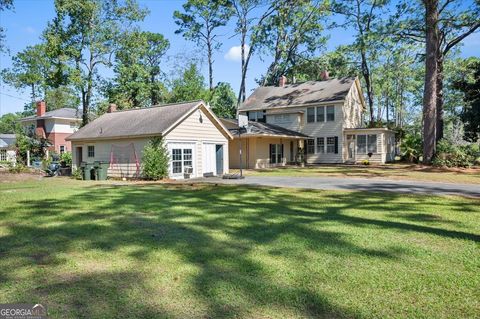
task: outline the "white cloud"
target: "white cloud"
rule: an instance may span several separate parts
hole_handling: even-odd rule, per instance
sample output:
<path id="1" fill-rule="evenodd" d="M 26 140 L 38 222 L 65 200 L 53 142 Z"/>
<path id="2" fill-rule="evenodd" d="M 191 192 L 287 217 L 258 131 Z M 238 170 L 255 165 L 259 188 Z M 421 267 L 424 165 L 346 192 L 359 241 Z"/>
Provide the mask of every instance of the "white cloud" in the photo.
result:
<path id="1" fill-rule="evenodd" d="M 225 59 L 230 61 L 239 62 L 241 61 L 241 46 L 239 45 L 240 46 L 235 46 L 231 47 L 228 51 L 224 56 Z M 249 46 L 247 45 L 245 45 L 245 54 L 248 54 L 249 50 Z"/>
<path id="2" fill-rule="evenodd" d="M 36 29 L 30 26 L 29 26 L 25 28 L 24 27 L 24 31 L 30 34 L 34 34 L 36 33 Z"/>

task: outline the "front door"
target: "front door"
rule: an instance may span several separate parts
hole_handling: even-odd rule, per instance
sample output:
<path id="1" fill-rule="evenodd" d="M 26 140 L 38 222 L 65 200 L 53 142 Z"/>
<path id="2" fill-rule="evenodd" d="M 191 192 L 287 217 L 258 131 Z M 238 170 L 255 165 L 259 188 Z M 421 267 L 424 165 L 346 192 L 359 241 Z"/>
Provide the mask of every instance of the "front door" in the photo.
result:
<path id="1" fill-rule="evenodd" d="M 347 160 L 353 161 L 354 159 L 355 161 L 355 135 L 347 135 L 347 151 L 348 149 Z"/>
<path id="2" fill-rule="evenodd" d="M 81 166 L 80 165 L 83 160 L 83 148 L 81 147 L 77 147 L 76 150 L 76 162 L 77 168 Z"/>
<path id="3" fill-rule="evenodd" d="M 224 160 L 223 155 L 223 145 L 219 144 L 217 144 L 216 147 L 216 172 L 217 176 L 223 175 L 223 169 L 224 171 L 223 164 Z"/>

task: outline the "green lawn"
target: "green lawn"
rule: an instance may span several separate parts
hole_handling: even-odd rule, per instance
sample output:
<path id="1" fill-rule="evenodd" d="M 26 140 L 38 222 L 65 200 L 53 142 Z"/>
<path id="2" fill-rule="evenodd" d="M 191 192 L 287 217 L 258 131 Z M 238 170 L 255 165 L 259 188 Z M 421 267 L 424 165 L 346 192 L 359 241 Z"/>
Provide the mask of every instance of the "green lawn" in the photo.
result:
<path id="1" fill-rule="evenodd" d="M 448 183 L 463 183 L 480 184 L 480 169 L 458 169 L 438 168 L 427 166 L 408 164 L 387 164 L 385 165 L 372 166 L 358 165 L 324 165 L 308 166 L 303 168 L 299 167 L 289 167 L 269 169 L 250 170 L 246 170 L 246 175 L 281 176 L 310 176 L 320 177 L 325 176 L 348 177 L 375 178 L 379 178 L 401 180 L 415 180 Z"/>
<path id="2" fill-rule="evenodd" d="M 42 303 L 48 307 L 52 318 L 375 318 L 444 318 L 477 317 L 480 312 L 480 201 L 461 198 L 349 192 L 313 191 L 232 186 L 118 185 L 107 183 L 82 182 L 58 178 L 39 181 L 0 183 L 0 302 Z"/>

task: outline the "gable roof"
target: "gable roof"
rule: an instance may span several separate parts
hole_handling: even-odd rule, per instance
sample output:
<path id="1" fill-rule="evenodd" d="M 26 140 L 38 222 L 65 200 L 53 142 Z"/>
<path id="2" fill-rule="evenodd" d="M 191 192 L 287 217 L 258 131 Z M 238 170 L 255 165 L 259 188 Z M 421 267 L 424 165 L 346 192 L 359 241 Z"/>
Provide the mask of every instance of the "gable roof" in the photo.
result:
<path id="1" fill-rule="evenodd" d="M 201 100 L 191 102 L 170 104 L 145 108 L 133 109 L 118 111 L 111 113 L 106 113 L 69 136 L 66 140 L 85 140 L 100 139 L 123 138 L 142 136 L 148 136 L 165 135 L 175 126 L 182 121 L 198 108 L 203 107 L 204 111 L 211 115 L 214 121 L 229 138 L 233 138 L 230 133 L 210 110 L 205 107 L 205 103 Z"/>
<path id="2" fill-rule="evenodd" d="M 59 108 L 61 109 L 56 109 L 45 113 L 41 116 L 38 116 L 34 115 L 25 117 L 19 120 L 21 122 L 34 120 L 41 119 L 55 118 L 74 119 L 81 119 L 82 117 L 81 111 L 73 108 Z"/>
<path id="3" fill-rule="evenodd" d="M 16 141 L 16 135 L 14 134 L 0 134 L 0 147 L 5 148 L 5 147 L 9 147 L 15 145 Z"/>
<path id="4" fill-rule="evenodd" d="M 308 81 L 303 83 L 286 85 L 282 87 L 270 86 L 258 87 L 239 108 L 240 111 L 259 110 L 272 109 L 282 107 L 289 107 L 305 105 L 325 102 L 340 101 L 344 100 L 357 79 L 356 77 L 348 77 L 346 78 L 336 78 L 323 81 Z"/>
<path id="5" fill-rule="evenodd" d="M 243 136 L 263 136 L 282 137 L 302 138 L 307 138 L 310 136 L 294 131 L 275 125 L 261 122 L 249 121 L 249 126 L 247 132 L 242 132 Z M 234 137 L 238 136 L 239 130 L 238 121 L 233 119 L 220 119 L 224 124 L 230 131 Z"/>

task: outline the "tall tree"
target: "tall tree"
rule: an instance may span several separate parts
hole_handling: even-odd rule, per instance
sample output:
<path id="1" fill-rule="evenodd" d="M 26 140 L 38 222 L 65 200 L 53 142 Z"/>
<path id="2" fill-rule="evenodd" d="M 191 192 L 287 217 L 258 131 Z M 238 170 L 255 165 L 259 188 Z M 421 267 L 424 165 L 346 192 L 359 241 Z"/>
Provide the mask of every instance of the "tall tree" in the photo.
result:
<path id="1" fill-rule="evenodd" d="M 454 83 L 455 88 L 459 90 L 463 93 L 463 98 L 466 104 L 464 108 L 462 109 L 460 118 L 464 124 L 464 132 L 465 130 L 464 138 L 469 141 L 476 142 L 480 139 L 480 59 L 476 58 L 472 58 L 467 61 L 467 68 L 465 73 L 458 79 Z"/>
<path id="2" fill-rule="evenodd" d="M 118 44 L 118 39 L 123 30 L 129 29 L 134 22 L 142 20 L 146 14 L 147 10 L 142 10 L 134 0 L 118 1 L 105 1 L 85 0 L 80 2 L 75 0 L 55 0 L 56 17 L 48 26 L 44 34 L 51 57 L 56 57 L 63 61 L 73 69 L 72 78 L 80 92 L 82 105 L 82 114 L 83 126 L 89 122 L 89 112 L 95 87 L 99 79 L 98 68 L 102 66 L 111 66 L 111 58 Z"/>
<path id="3" fill-rule="evenodd" d="M 211 96 L 206 100 L 210 103 L 212 111 L 218 116 L 224 118 L 234 118 L 236 114 L 236 96 L 230 84 L 225 82 L 219 82 L 212 92 L 211 90 Z"/>
<path id="4" fill-rule="evenodd" d="M 176 11 L 174 13 L 175 22 L 180 27 L 174 33 L 181 33 L 185 38 L 196 42 L 206 49 L 207 54 L 209 77 L 209 89 L 213 90 L 213 63 L 214 65 L 213 55 L 214 51 L 219 49 L 221 44 L 218 40 L 218 29 L 226 25 L 232 13 L 231 7 L 228 0 L 188 0 L 183 6 L 184 12 Z"/>
<path id="5" fill-rule="evenodd" d="M 13 0 L 0 0 L 0 12 L 13 9 Z M 0 26 L 0 53 L 2 53 L 6 51 L 8 52 L 8 49 L 6 48 L 4 43 L 5 39 L 5 30 L 3 26 Z"/>
<path id="6" fill-rule="evenodd" d="M 334 26 L 340 26 L 349 27 L 355 30 L 354 38 L 355 42 L 351 47 L 358 53 L 360 61 L 360 67 L 361 73 L 365 86 L 365 92 L 367 96 L 367 102 L 369 107 L 370 119 L 371 123 L 375 121 L 374 112 L 374 92 L 371 68 L 371 64 L 377 48 L 378 44 L 381 40 L 377 33 L 382 11 L 389 0 L 334 0 L 331 5 L 331 11 L 336 14 L 341 14 L 344 18 L 344 22 L 340 24 L 334 22 Z"/>
<path id="7" fill-rule="evenodd" d="M 436 21 L 438 32 L 436 39 L 437 62 L 436 95 L 436 141 L 440 140 L 443 136 L 444 128 L 444 81 L 445 79 L 444 68 L 445 61 L 453 50 L 466 38 L 475 32 L 480 29 L 480 1 L 474 1 L 468 2 L 460 0 L 440 0 L 435 3 L 438 14 Z M 398 35 L 402 38 L 411 41 L 425 43 L 425 34 L 428 28 L 422 15 L 424 11 L 419 9 L 415 2 L 405 1 L 398 4 L 398 11 L 394 18 L 399 20 L 399 23 L 392 23 L 392 32 Z"/>
<path id="8" fill-rule="evenodd" d="M 29 89 L 32 101 L 34 101 L 45 94 L 51 66 L 50 60 L 46 56 L 46 48 L 45 44 L 36 44 L 38 45 L 28 46 L 22 51 L 16 54 L 12 59 L 12 68 L 2 70 L 2 78 L 5 83 L 19 89 Z"/>
<path id="9" fill-rule="evenodd" d="M 172 87 L 170 95 L 169 102 L 173 103 L 180 102 L 184 102 L 202 99 L 206 97 L 208 92 L 205 88 L 204 78 L 199 71 L 196 65 L 192 63 L 182 72 L 181 76 L 177 78 L 172 81 Z"/>
<path id="10" fill-rule="evenodd" d="M 119 41 L 119 48 L 116 53 L 114 67 L 115 77 L 106 87 L 106 91 L 110 101 L 116 103 L 121 108 L 142 107 L 159 104 L 164 96 L 165 88 L 159 80 L 161 59 L 165 53 L 169 46 L 169 42 L 160 34 L 135 30 L 131 32 L 126 32 Z"/>
<path id="11" fill-rule="evenodd" d="M 326 13 L 324 0 L 298 0 L 293 7 L 290 2 L 282 2 L 273 15 L 268 18 L 265 24 L 269 26 L 260 34 L 260 42 L 262 47 L 264 47 L 269 55 L 273 56 L 273 60 L 268 69 L 263 81 L 263 85 L 271 84 L 276 84 L 279 77 L 285 74 L 289 69 L 304 59 L 312 57 L 326 41 L 326 37 L 322 36 L 322 32 L 323 28 L 321 22 Z"/>
<path id="12" fill-rule="evenodd" d="M 435 154 L 436 136 L 436 115 L 437 93 L 438 62 L 437 64 L 439 35 L 438 24 L 439 15 L 438 6 L 438 0 L 423 0 L 425 8 L 425 24 L 426 28 L 425 37 L 426 42 L 425 51 L 425 81 L 423 105 L 423 159 L 425 163 L 431 163 L 432 159 Z"/>
<path id="13" fill-rule="evenodd" d="M 237 105 L 246 100 L 246 79 L 249 63 L 252 56 L 257 49 L 259 43 L 260 35 L 264 30 L 267 18 L 272 15 L 283 2 L 288 0 L 284 0 L 272 1 L 266 4 L 265 1 L 259 0 L 232 0 L 232 4 L 234 9 L 233 14 L 235 21 L 237 34 L 240 36 L 241 60 L 241 81 L 237 101 Z M 262 11 L 259 16 L 254 15 L 258 11 Z M 294 6 L 294 1 L 289 1 Z"/>

